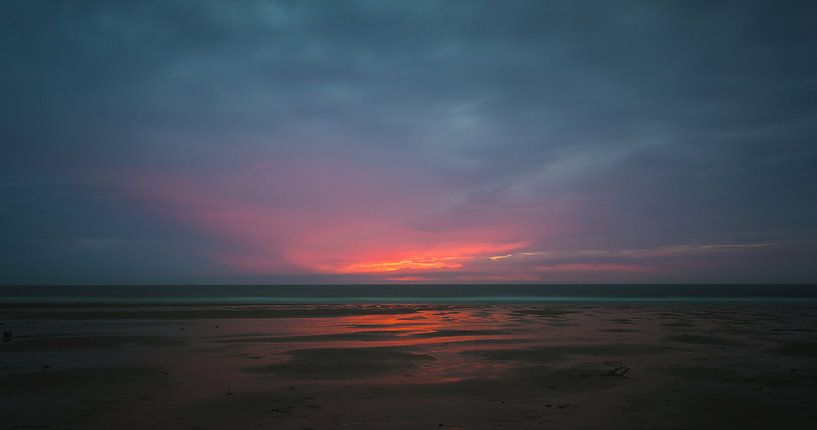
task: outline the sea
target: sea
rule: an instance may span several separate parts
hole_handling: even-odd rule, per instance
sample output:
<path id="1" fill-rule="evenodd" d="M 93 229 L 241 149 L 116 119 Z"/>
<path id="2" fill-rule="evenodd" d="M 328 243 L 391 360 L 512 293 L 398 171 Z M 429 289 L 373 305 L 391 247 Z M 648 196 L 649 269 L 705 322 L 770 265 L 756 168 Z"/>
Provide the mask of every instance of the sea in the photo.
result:
<path id="1" fill-rule="evenodd" d="M 817 285 L 752 284 L 748 285 L 659 284 L 527 285 L 403 285 L 122 285 L 64 286 L 0 286 L 0 304 L 254 304 L 514 304 L 559 303 L 735 303 L 757 304 L 768 303 L 817 305 Z"/>

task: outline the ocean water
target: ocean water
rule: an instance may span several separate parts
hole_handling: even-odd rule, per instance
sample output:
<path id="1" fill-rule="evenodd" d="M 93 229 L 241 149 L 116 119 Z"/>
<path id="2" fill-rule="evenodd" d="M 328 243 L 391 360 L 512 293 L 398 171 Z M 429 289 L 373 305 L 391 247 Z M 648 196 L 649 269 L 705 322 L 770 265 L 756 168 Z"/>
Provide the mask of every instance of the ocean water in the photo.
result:
<path id="1" fill-rule="evenodd" d="M 0 303 L 65 304 L 222 304 L 504 304 L 559 303 L 760 303 L 817 304 L 817 285 L 600 285 L 570 285 L 175 285 L 159 286 L 155 285 L 65 286 L 0 286 Z"/>

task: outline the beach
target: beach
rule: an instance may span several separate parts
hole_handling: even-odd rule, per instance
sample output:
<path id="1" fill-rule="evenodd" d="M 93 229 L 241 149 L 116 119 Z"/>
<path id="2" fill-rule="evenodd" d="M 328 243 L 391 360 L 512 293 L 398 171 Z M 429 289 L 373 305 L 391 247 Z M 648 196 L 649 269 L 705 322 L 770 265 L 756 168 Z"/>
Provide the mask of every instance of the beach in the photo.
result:
<path id="1" fill-rule="evenodd" d="M 37 305 L 7 304 L 0 306 L 0 329 L 5 333 L 0 349 L 0 428 L 121 429 L 236 429 L 637 429 L 810 428 L 817 425 L 817 311 L 814 305 L 712 304 L 360 305 Z"/>

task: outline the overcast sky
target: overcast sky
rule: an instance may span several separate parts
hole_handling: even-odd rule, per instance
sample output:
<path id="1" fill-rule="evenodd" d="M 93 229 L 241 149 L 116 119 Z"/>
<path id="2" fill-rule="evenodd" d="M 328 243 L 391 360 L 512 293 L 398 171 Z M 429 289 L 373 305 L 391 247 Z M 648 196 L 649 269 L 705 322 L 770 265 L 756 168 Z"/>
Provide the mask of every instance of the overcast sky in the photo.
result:
<path id="1" fill-rule="evenodd" d="M 817 2 L 562 1 L 90 1 L 64 2 L 21 0 L 0 3 L 0 284 L 154 283 L 545 282 L 817 282 Z"/>

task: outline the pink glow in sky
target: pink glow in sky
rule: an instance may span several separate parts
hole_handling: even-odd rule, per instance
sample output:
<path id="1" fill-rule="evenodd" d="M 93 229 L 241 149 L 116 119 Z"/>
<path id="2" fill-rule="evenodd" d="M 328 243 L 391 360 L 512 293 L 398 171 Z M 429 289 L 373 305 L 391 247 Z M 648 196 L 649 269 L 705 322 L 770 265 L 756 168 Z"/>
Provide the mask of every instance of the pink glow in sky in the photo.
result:
<path id="1" fill-rule="evenodd" d="M 234 272 L 255 275 L 286 274 L 362 274 L 385 280 L 432 280 L 440 273 L 472 278 L 489 277 L 483 271 L 495 272 L 494 279 L 532 279 L 530 275 L 504 273 L 506 264 L 497 257 L 530 250 L 530 239 L 543 240 L 561 228 L 557 221 L 549 222 L 538 214 L 516 208 L 492 209 L 477 213 L 458 213 L 458 197 L 449 189 L 403 180 L 388 173 L 362 169 L 358 164 L 335 161 L 331 163 L 311 161 L 306 165 L 291 162 L 280 165 L 257 163 L 240 174 L 215 174 L 206 178 L 169 174 L 133 175 L 125 180 L 128 192 L 158 215 L 220 241 L 225 245 L 211 251 L 213 260 Z"/>
<path id="2" fill-rule="evenodd" d="M 429 178 L 408 180 L 396 174 L 340 159 L 310 160 L 294 157 L 284 162 L 252 163 L 248 168 L 229 171 L 213 171 L 209 176 L 161 172 L 123 177 L 124 189 L 153 214 L 218 243 L 204 252 L 216 265 L 236 275 L 259 276 L 320 275 L 389 282 L 493 282 L 632 281 L 664 275 L 674 267 L 691 267 L 690 258 L 735 252 L 771 244 L 686 245 L 640 249 L 588 249 L 564 248 L 565 238 L 594 231 L 598 226 L 582 226 L 544 205 L 469 205 L 459 188 Z M 665 262 L 656 265 L 655 258 Z"/>

